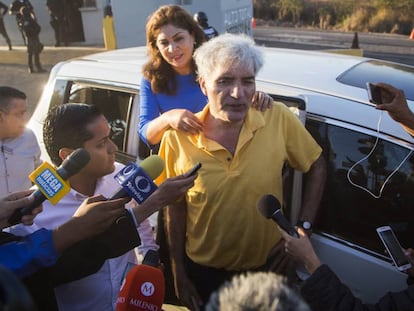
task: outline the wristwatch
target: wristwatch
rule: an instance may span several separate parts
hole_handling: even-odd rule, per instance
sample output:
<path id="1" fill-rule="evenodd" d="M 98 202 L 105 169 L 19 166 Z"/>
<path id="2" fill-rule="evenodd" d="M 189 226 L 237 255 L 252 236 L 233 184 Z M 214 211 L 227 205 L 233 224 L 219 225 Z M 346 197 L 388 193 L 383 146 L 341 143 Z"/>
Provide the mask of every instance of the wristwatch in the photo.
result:
<path id="1" fill-rule="evenodd" d="M 302 228 L 306 231 L 310 231 L 312 230 L 312 226 L 311 222 L 304 220 L 302 220 L 298 222 L 297 225 L 298 226 Z"/>

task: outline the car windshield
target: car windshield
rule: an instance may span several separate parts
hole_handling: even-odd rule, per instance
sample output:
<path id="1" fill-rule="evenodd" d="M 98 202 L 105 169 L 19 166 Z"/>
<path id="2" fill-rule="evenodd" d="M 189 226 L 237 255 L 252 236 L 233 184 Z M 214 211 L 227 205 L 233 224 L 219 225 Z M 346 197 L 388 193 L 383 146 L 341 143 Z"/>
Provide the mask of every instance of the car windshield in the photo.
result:
<path id="1" fill-rule="evenodd" d="M 342 74 L 337 79 L 338 81 L 345 84 L 366 89 L 366 82 L 374 82 L 372 83 L 382 82 L 390 84 L 403 90 L 407 99 L 414 100 L 414 67 L 403 65 L 374 60 L 363 62 L 353 67 Z"/>

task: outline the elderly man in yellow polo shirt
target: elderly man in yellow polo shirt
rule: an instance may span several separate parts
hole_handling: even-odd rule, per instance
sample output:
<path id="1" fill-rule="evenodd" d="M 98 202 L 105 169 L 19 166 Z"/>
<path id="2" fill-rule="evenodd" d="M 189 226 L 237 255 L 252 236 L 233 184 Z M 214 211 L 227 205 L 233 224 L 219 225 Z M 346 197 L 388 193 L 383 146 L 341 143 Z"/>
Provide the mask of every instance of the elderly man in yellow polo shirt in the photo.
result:
<path id="1" fill-rule="evenodd" d="M 161 179 L 175 176 L 186 172 L 197 162 L 203 163 L 194 186 L 187 193 L 185 198 L 166 210 L 166 233 L 170 251 L 175 290 L 179 299 L 188 307 L 195 309 L 195 305 L 204 305 L 212 292 L 233 275 L 247 270 L 266 270 L 285 256 L 279 230 L 275 224 L 265 219 L 256 209 L 257 200 L 264 194 L 274 194 L 282 203 L 282 169 L 285 161 L 292 167 L 308 174 L 300 220 L 313 221 L 321 199 L 326 172 L 320 148 L 293 113 L 281 103 L 274 103 L 273 107 L 263 112 L 249 109 L 252 97 L 256 92 L 255 77 L 263 62 L 263 54 L 251 38 L 240 35 L 225 34 L 212 39 L 196 50 L 194 57 L 197 65 L 201 89 L 208 98 L 208 105 L 197 115 L 203 123 L 203 131 L 193 135 L 172 129 L 164 134 L 159 153 L 165 160 L 166 169 Z"/>

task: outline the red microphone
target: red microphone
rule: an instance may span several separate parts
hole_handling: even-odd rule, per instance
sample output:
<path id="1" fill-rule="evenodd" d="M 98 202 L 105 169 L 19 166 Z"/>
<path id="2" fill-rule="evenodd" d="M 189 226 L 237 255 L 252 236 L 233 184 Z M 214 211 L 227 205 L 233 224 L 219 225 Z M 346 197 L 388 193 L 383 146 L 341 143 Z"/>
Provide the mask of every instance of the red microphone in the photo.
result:
<path id="1" fill-rule="evenodd" d="M 144 311 L 161 311 L 165 295 L 165 281 L 163 273 L 159 267 L 160 265 L 158 252 L 151 250 L 149 250 L 141 264 L 134 267 L 129 271 L 123 283 L 117 300 L 116 311 L 136 311 L 140 310 Z"/>

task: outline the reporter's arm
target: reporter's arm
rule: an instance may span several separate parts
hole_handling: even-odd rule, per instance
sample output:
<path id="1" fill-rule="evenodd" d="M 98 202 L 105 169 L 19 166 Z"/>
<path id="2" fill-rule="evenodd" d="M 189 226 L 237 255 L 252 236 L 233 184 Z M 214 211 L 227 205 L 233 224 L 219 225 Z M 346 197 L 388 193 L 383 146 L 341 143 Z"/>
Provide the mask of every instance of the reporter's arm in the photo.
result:
<path id="1" fill-rule="evenodd" d="M 283 229 L 279 228 L 283 237 L 285 241 L 285 248 L 286 252 L 296 260 L 303 264 L 308 272 L 311 274 L 315 272 L 322 264 L 319 258 L 316 254 L 310 240 L 302 228 L 297 229 L 300 237 L 298 238 L 293 237 L 286 233 Z"/>
<path id="2" fill-rule="evenodd" d="M 376 105 L 376 109 L 381 110 L 387 111 L 391 118 L 400 124 L 410 135 L 414 136 L 414 114 L 409 108 L 403 91 L 392 86 L 388 84 L 382 83 L 378 83 L 377 85 L 385 90 L 386 97 L 384 94 L 384 103 L 380 105 Z"/>
<path id="3" fill-rule="evenodd" d="M 124 205 L 128 199 L 121 199 L 109 201 L 98 201 L 104 199 L 102 196 L 88 198 L 84 201 L 75 214 L 70 220 L 54 230 L 39 229 L 31 234 L 21 237 L 15 236 L 15 241 L 1 245 L 0 248 L 0 263 L 16 273 L 20 277 L 24 277 L 29 275 L 42 268 L 51 266 L 55 264 L 60 254 L 65 250 L 78 242 L 86 239 L 101 232 L 110 226 L 120 214 L 121 216 L 124 211 Z M 18 232 L 18 230 L 12 230 L 12 232 Z"/>
<path id="4" fill-rule="evenodd" d="M 194 174 L 196 175 L 186 177 L 182 175 L 171 178 L 166 179 L 151 196 L 146 199 L 141 205 L 134 207 L 131 210 L 134 214 L 137 224 L 139 224 L 151 215 L 167 205 L 171 204 L 186 193 L 186 191 L 194 185 L 194 181 L 198 174 Z"/>
<path id="5" fill-rule="evenodd" d="M 15 237 L 16 241 L 7 243 L 0 246 L 0 264 L 4 266 L 12 271 L 21 278 L 29 275 L 35 272 L 41 268 L 50 266 L 54 264 L 58 258 L 58 253 L 55 248 L 52 233 L 50 230 L 44 229 L 40 229 L 24 237 Z"/>
<path id="6" fill-rule="evenodd" d="M 124 205 L 128 202 L 129 198 L 124 198 L 113 200 L 107 200 L 102 196 L 95 196 L 86 199 L 77 210 L 70 220 L 53 230 L 53 238 L 56 249 L 59 253 L 76 243 L 96 235 L 102 232 L 115 222 L 115 220 L 123 214 L 124 210 Z"/>

